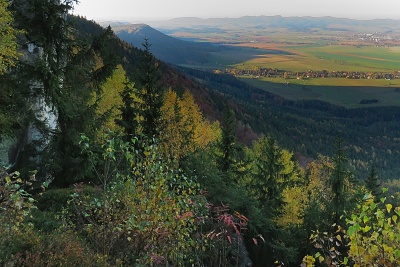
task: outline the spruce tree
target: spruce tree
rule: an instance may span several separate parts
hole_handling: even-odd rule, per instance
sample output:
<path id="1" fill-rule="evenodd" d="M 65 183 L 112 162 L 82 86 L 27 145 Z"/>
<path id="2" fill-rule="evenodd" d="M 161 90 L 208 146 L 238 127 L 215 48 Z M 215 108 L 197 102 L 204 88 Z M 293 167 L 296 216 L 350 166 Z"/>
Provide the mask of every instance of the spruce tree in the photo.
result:
<path id="1" fill-rule="evenodd" d="M 89 165 L 81 154 L 81 149 L 79 145 L 80 135 L 83 133 L 92 138 L 99 127 L 95 112 L 96 102 L 93 106 L 89 104 L 93 91 L 100 92 L 102 83 L 111 75 L 116 66 L 116 57 L 114 51 L 111 47 L 115 44 L 116 38 L 110 28 L 103 30 L 100 35 L 93 36 L 82 34 L 75 30 L 67 14 L 77 1 L 71 0 L 52 0 L 48 1 L 36 0 L 14 0 L 13 5 L 16 12 L 16 22 L 25 29 L 25 41 L 34 45 L 39 52 L 37 57 L 34 61 L 24 65 L 23 71 L 28 78 L 25 85 L 32 90 L 31 95 L 44 99 L 45 103 L 55 115 L 57 125 L 52 129 L 41 128 L 40 130 L 46 140 L 39 150 L 39 158 L 32 164 L 40 165 L 39 174 L 53 178 L 53 183 L 57 186 L 67 186 L 75 181 L 87 178 L 91 171 Z M 32 168 L 37 169 L 37 165 Z"/>
<path id="2" fill-rule="evenodd" d="M 163 95 L 163 90 L 159 83 L 160 77 L 159 70 L 159 66 L 154 56 L 150 51 L 151 45 L 148 38 L 145 38 L 143 45 L 144 50 L 142 56 L 139 68 L 138 80 L 139 86 L 138 94 L 139 104 L 139 110 L 141 119 L 142 133 L 149 138 L 157 137 L 159 133 L 160 122 L 159 122 L 161 115 L 160 108 L 161 110 Z"/>
<path id="3" fill-rule="evenodd" d="M 375 165 L 372 165 L 372 166 L 367 177 L 365 181 L 365 185 L 366 187 L 372 194 L 375 197 L 376 201 L 381 194 L 381 184 L 379 180 L 378 175 L 376 171 Z"/>
<path id="4" fill-rule="evenodd" d="M 335 154 L 333 158 L 333 167 L 330 178 L 330 182 L 332 193 L 332 201 L 331 205 L 333 216 L 334 222 L 338 225 L 342 224 L 340 218 L 343 214 L 347 205 L 346 200 L 348 196 L 346 194 L 349 188 L 350 184 L 350 173 L 347 168 L 348 159 L 345 152 L 344 142 L 343 138 L 338 135 L 336 138 L 334 146 L 335 146 Z"/>
<path id="5" fill-rule="evenodd" d="M 224 116 L 222 124 L 222 136 L 221 141 L 219 145 L 220 151 L 220 155 L 218 159 L 218 163 L 220 170 L 226 173 L 231 170 L 236 161 L 237 148 L 236 139 L 236 132 L 237 124 L 234 112 L 227 104 L 225 108 Z"/>
<path id="6" fill-rule="evenodd" d="M 124 89 L 121 93 L 121 96 L 123 104 L 120 108 L 121 114 L 121 119 L 116 120 L 116 123 L 122 127 L 124 131 L 125 141 L 129 141 L 132 137 L 136 136 L 138 124 L 137 117 L 138 116 L 137 103 L 134 98 L 136 92 L 134 86 L 134 84 L 130 83 L 127 77 L 124 85 Z"/>
<path id="7" fill-rule="evenodd" d="M 262 137 L 253 144 L 254 155 L 254 163 L 251 187 L 251 191 L 254 193 L 255 198 L 259 200 L 263 208 L 274 214 L 278 212 L 280 207 L 284 204 L 283 197 L 283 190 L 284 178 L 282 172 L 285 166 L 283 165 L 282 158 L 282 150 L 277 145 L 274 137 Z"/>

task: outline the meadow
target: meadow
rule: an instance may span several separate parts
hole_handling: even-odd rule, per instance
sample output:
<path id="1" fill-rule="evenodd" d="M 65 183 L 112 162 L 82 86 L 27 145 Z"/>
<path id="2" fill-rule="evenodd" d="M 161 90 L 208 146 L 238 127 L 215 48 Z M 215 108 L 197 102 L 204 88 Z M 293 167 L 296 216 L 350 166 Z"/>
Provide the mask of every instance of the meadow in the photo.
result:
<path id="1" fill-rule="evenodd" d="M 196 33 L 191 36 L 216 44 L 219 48 L 219 52 L 213 52 L 209 54 L 208 62 L 198 66 L 185 66 L 195 68 L 224 71 L 228 69 L 239 70 L 276 69 L 280 71 L 280 75 L 273 77 L 265 77 L 251 74 L 240 77 L 243 81 L 267 91 L 289 99 L 318 99 L 348 107 L 383 106 L 395 105 L 400 107 L 400 77 L 400 39 L 398 35 L 389 36 L 385 34 L 369 33 L 367 28 L 357 29 L 350 31 L 311 29 L 307 32 L 297 32 L 286 28 L 242 30 L 233 28 L 222 31 L 217 34 Z M 315 72 L 325 71 L 330 72 L 353 73 L 362 73 L 366 75 L 361 79 L 331 78 L 320 78 L 296 79 L 296 73 Z M 359 104 L 360 100 L 377 100 L 377 102 L 369 105 Z M 284 71 L 291 74 L 287 80 L 280 76 Z M 391 80 L 385 79 L 385 74 L 393 75 Z M 380 79 L 372 79 L 373 75 L 380 75 Z M 369 75 L 371 79 L 365 79 Z"/>
<path id="2" fill-rule="evenodd" d="M 281 96 L 289 100 L 312 99 L 325 101 L 349 108 L 355 108 L 377 106 L 399 106 L 400 104 L 400 80 L 391 81 L 394 85 L 390 87 L 384 85 L 385 80 L 374 80 L 374 86 L 367 83 L 372 80 L 354 80 L 343 78 L 324 78 L 305 80 L 298 80 L 294 79 L 286 80 L 282 78 L 251 78 L 247 76 L 245 77 L 239 77 L 239 79 L 251 85 Z M 364 100 L 376 100 L 376 103 L 366 104 L 360 104 Z M 376 82 L 383 83 L 379 86 Z"/>
<path id="3" fill-rule="evenodd" d="M 214 53 L 213 58 L 210 63 L 216 67 L 220 66 L 233 67 L 243 69 L 250 69 L 256 67 L 278 69 L 294 72 L 300 72 L 312 70 L 317 71 L 327 70 L 332 71 L 378 72 L 389 73 L 400 70 L 400 50 L 396 47 L 351 46 L 345 45 L 317 45 L 313 44 L 305 45 L 297 45 L 250 43 L 241 43 L 233 46 L 237 49 L 227 48 L 218 53 Z"/>
<path id="4" fill-rule="evenodd" d="M 250 70 L 260 68 L 267 68 L 283 70 L 292 73 L 323 70 L 330 71 L 374 73 L 392 74 L 397 75 L 400 70 L 400 47 L 390 47 L 366 45 L 356 45 L 330 44 L 331 38 L 309 38 L 306 44 L 307 38 L 297 39 L 292 36 L 285 40 L 283 35 L 276 39 L 272 39 L 268 42 L 249 42 L 237 44 L 225 45 L 220 52 L 212 53 L 208 64 L 203 65 L 202 68 L 223 70 L 229 68 L 244 70 Z M 400 79 L 387 80 L 383 79 L 312 78 L 297 80 L 293 75 L 291 79 L 264 77 L 253 78 L 247 77 L 241 77 L 243 81 L 272 93 L 277 94 L 288 99 L 296 100 L 301 99 L 317 99 L 348 107 L 383 106 L 400 105 Z M 377 103 L 367 105 L 358 103 L 366 99 L 378 100 Z"/>

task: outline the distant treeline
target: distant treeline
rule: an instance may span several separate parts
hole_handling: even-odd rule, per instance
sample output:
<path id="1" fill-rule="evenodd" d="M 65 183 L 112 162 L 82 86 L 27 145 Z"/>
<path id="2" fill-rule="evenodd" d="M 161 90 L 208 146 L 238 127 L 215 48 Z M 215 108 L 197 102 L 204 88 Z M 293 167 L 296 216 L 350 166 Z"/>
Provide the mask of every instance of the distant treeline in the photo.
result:
<path id="1" fill-rule="evenodd" d="M 336 78 L 363 79 L 398 79 L 400 78 L 398 70 L 391 73 L 375 72 L 368 72 L 348 71 L 340 70 L 336 71 L 322 70 L 311 70 L 303 72 L 293 72 L 281 69 L 273 68 L 266 68 L 254 67 L 251 69 L 246 69 L 228 68 L 224 70 L 216 70 L 215 73 L 221 73 L 230 74 L 236 76 L 247 76 L 262 77 L 283 78 L 287 79 L 292 78 L 302 79 L 313 78 L 323 78 L 327 77 Z"/>

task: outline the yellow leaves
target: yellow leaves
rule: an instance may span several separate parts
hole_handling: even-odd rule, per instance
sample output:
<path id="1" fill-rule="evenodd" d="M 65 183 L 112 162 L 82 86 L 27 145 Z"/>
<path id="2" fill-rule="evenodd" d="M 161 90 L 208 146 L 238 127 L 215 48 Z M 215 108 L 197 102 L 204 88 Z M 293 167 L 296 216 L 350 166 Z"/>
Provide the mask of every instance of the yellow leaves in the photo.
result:
<path id="1" fill-rule="evenodd" d="M 397 215 L 393 215 L 392 218 L 393 222 L 396 223 L 397 223 L 398 216 Z"/>
<path id="2" fill-rule="evenodd" d="M 310 256 L 308 255 L 304 257 L 303 260 L 302 264 L 300 265 L 303 267 L 314 267 L 315 259 L 313 256 Z"/>
<path id="3" fill-rule="evenodd" d="M 215 129 L 215 125 L 211 125 L 209 121 L 204 118 L 199 106 L 195 102 L 193 96 L 186 90 L 181 98 L 170 88 L 164 95 L 164 104 L 161 108 L 161 118 L 163 125 L 163 133 L 161 137 L 161 146 L 166 156 L 178 159 L 197 148 L 206 148 L 209 144 L 217 139 L 218 133 Z"/>
<path id="4" fill-rule="evenodd" d="M 349 255 L 363 255 L 365 254 L 365 250 L 364 247 L 360 246 L 350 246 Z"/>
<path id="5" fill-rule="evenodd" d="M 103 129 L 107 129 L 109 130 L 116 131 L 119 129 L 115 122 L 115 119 L 120 119 L 121 113 L 119 109 L 122 105 L 122 99 L 120 95 L 124 88 L 126 80 L 126 73 L 122 66 L 118 65 L 114 71 L 111 77 L 108 78 L 102 87 L 102 92 L 99 94 L 94 92 L 91 100 L 89 104 L 92 105 L 97 101 L 98 101 L 96 109 L 96 115 L 100 118 L 106 115 L 110 115 L 105 123 L 104 121 Z"/>
<path id="6" fill-rule="evenodd" d="M 12 13 L 8 9 L 9 1 L 0 0 L 0 31 L 1 35 L 0 56 L 0 75 L 6 72 L 8 66 L 14 66 L 15 62 L 18 58 L 19 54 L 17 50 L 17 46 L 16 37 L 19 32 L 13 26 L 14 19 Z"/>
<path id="7" fill-rule="evenodd" d="M 342 242 L 342 238 L 341 235 L 337 235 L 336 238 L 340 241 Z"/>
<path id="8" fill-rule="evenodd" d="M 398 215 L 390 215 L 393 210 L 392 204 L 385 204 L 385 198 L 381 199 L 380 203 L 371 202 L 369 197 L 364 197 L 364 203 L 358 207 L 360 213 L 352 214 L 352 220 L 347 222 L 352 224 L 347 230 L 347 234 L 349 238 L 349 248 L 348 257 L 355 262 L 354 266 L 375 266 L 382 264 L 382 266 L 397 266 L 400 262 L 400 260 L 396 258 L 396 253 L 400 254 L 397 249 L 400 245 L 400 231 L 398 223 L 397 225 Z"/>
<path id="9" fill-rule="evenodd" d="M 392 204 L 388 203 L 390 204 L 386 204 L 386 208 L 388 213 L 390 213 L 392 209 L 393 205 L 392 207 Z"/>

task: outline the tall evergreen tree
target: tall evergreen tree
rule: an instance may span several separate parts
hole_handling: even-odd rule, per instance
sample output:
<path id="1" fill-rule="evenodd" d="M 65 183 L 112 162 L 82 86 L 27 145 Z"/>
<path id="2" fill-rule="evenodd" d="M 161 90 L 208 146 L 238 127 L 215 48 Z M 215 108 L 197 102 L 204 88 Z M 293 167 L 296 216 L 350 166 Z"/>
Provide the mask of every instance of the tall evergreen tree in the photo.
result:
<path id="1" fill-rule="evenodd" d="M 163 89 L 159 83 L 160 77 L 159 70 L 159 66 L 154 56 L 150 51 L 151 45 L 148 38 L 145 38 L 143 44 L 144 51 L 139 68 L 138 81 L 140 90 L 138 90 L 139 108 L 141 119 L 142 133 L 149 138 L 158 137 L 160 124 L 159 122 L 161 114 L 160 110 L 162 105 L 163 95 Z"/>
<path id="2" fill-rule="evenodd" d="M 128 78 L 126 78 L 123 91 L 121 92 L 121 96 L 123 104 L 120 108 L 121 114 L 121 119 L 117 119 L 115 122 L 123 128 L 125 137 L 125 141 L 129 141 L 133 137 L 134 137 L 137 132 L 138 123 L 137 119 L 138 113 L 137 104 L 134 98 L 136 92 L 134 84 L 130 83 Z"/>
<path id="3" fill-rule="evenodd" d="M 234 112 L 227 104 L 225 108 L 223 120 L 222 125 L 222 137 L 219 145 L 220 151 L 220 155 L 218 159 L 218 163 L 219 167 L 223 172 L 227 172 L 231 170 L 236 161 L 237 152 L 236 135 L 237 124 Z"/>
<path id="4" fill-rule="evenodd" d="M 21 94 L 21 90 L 16 90 L 18 87 L 18 83 L 10 77 L 10 72 L 6 71 L 11 67 L 16 65 L 18 57 L 17 46 L 17 35 L 19 32 L 15 27 L 13 14 L 10 8 L 10 1 L 6 0 L 0 0 L 0 143 L 5 136 L 13 134 L 13 129 L 18 128 L 21 115 L 28 113 L 26 112 L 21 112 L 22 107 L 26 106 L 26 101 L 20 101 Z M 0 160 L 7 160 L 5 159 L 0 159 Z"/>
<path id="5" fill-rule="evenodd" d="M 335 154 L 333 158 L 333 165 L 332 172 L 330 178 L 330 182 L 332 193 L 332 209 L 334 221 L 337 225 L 341 225 L 341 216 L 344 212 L 346 207 L 347 192 L 350 186 L 350 181 L 351 175 L 347 168 L 348 159 L 345 152 L 344 142 L 343 138 L 338 135 L 336 138 L 334 146 L 335 146 Z"/>
<path id="6" fill-rule="evenodd" d="M 258 199 L 263 207 L 275 214 L 284 203 L 283 198 L 284 180 L 285 180 L 283 172 L 285 167 L 282 160 L 282 150 L 277 145 L 274 137 L 262 137 L 253 144 L 254 155 L 254 165 L 251 185 L 251 189 L 256 199 Z"/>
<path id="7" fill-rule="evenodd" d="M 95 36 L 86 35 L 75 31 L 67 15 L 77 1 L 73 0 L 52 0 L 48 1 L 36 0 L 15 0 L 12 5 L 16 11 L 16 22 L 25 29 L 26 41 L 38 50 L 37 57 L 24 68 L 27 78 L 26 85 L 38 99 L 44 99 L 46 106 L 50 107 L 50 112 L 54 114 L 56 126 L 51 129 L 41 128 L 43 137 L 47 139 L 40 148 L 40 171 L 44 175 L 53 177 L 55 185 L 66 186 L 76 180 L 81 180 L 89 174 L 90 168 L 81 168 L 88 165 L 81 155 L 81 149 L 79 145 L 80 134 L 84 133 L 91 137 L 98 127 L 96 125 L 95 114 L 96 104 L 90 107 L 91 92 L 101 90 L 101 85 L 112 73 L 116 65 L 116 57 L 111 47 L 117 39 L 109 27 L 99 35 Z"/>
<path id="8" fill-rule="evenodd" d="M 375 198 L 376 200 L 381 194 L 381 184 L 379 180 L 378 175 L 376 171 L 375 165 L 372 165 L 372 166 L 367 177 L 365 181 L 365 185 L 366 187 L 372 194 Z"/>

